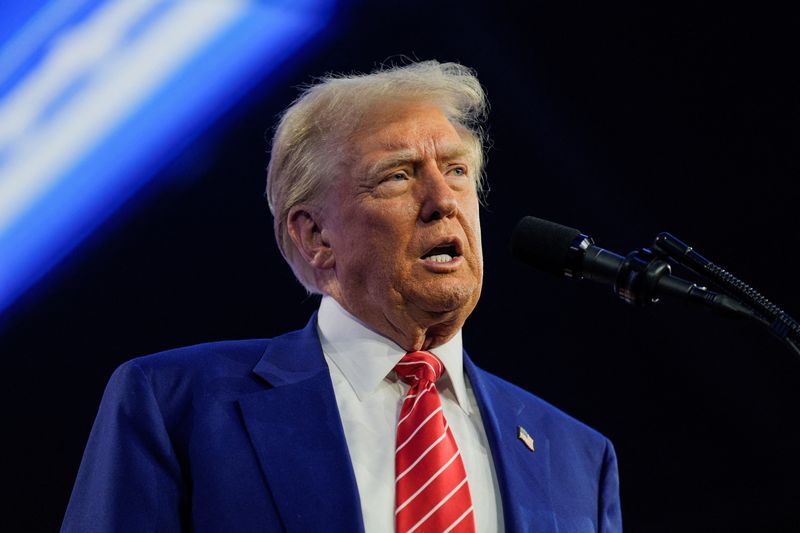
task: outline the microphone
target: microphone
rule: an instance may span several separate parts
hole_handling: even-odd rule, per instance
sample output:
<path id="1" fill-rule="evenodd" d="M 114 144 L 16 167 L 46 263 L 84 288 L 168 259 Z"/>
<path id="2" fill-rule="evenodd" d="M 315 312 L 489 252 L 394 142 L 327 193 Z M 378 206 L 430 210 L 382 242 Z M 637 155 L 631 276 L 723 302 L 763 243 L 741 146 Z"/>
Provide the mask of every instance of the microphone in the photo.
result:
<path id="1" fill-rule="evenodd" d="M 658 302 L 660 297 L 675 297 L 681 300 L 701 304 L 727 317 L 747 317 L 759 319 L 752 310 L 727 295 L 717 293 L 671 274 L 671 267 L 666 260 L 647 249 L 631 252 L 625 257 L 595 245 L 593 239 L 576 229 L 535 217 L 527 216 L 518 223 L 513 233 L 511 247 L 513 256 L 524 263 L 549 273 L 578 280 L 585 279 L 612 286 L 615 293 L 626 302 L 638 306 L 644 306 Z"/>

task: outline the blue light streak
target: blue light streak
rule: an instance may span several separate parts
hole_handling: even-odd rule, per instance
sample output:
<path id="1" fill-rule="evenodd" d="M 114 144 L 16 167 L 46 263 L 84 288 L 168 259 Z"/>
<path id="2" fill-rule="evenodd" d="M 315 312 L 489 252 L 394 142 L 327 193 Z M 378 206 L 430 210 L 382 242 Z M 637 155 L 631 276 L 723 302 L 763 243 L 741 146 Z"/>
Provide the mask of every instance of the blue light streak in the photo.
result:
<path id="1" fill-rule="evenodd" d="M 57 264 L 150 179 L 181 147 L 204 130 L 242 97 L 247 91 L 295 53 L 325 27 L 332 15 L 334 1 L 310 0 L 287 3 L 239 2 L 241 9 L 229 23 L 214 33 L 184 61 L 177 64 L 161 82 L 131 109 L 127 110 L 100 139 L 59 169 L 57 177 L 48 176 L 48 184 L 6 227 L 0 226 L 0 313 Z M 69 107 L 79 95 L 61 95 L 54 108 Z M 16 177 L 2 174 L 11 157 L 0 158 L 0 179 L 12 180 Z M 51 16 L 50 28 L 59 26 Z M 52 109 L 42 119 L 52 119 Z"/>

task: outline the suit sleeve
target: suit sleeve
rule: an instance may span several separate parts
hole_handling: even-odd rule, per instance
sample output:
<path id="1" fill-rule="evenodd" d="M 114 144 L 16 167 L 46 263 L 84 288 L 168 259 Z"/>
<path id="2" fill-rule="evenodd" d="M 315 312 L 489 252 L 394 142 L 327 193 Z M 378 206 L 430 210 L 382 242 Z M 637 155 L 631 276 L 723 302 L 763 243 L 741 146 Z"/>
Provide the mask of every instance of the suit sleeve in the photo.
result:
<path id="1" fill-rule="evenodd" d="M 129 362 L 116 369 L 107 386 L 83 458 L 62 526 L 62 533 L 82 532 L 173 532 L 185 530 L 188 522 L 185 518 L 186 498 L 180 468 L 151 385 L 141 368 L 134 362 Z"/>
<path id="2" fill-rule="evenodd" d="M 622 521 L 619 488 L 619 479 L 616 455 L 613 446 L 610 441 L 606 441 L 606 445 L 600 479 L 600 492 L 598 516 L 599 533 L 622 533 Z"/>

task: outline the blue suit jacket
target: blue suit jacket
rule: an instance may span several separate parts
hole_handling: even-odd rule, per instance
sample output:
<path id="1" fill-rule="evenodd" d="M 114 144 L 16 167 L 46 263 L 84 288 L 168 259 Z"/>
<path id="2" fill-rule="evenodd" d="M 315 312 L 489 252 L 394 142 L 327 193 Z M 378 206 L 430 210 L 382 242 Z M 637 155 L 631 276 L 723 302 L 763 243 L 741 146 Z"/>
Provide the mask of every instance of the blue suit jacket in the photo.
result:
<path id="1" fill-rule="evenodd" d="M 330 378 L 316 332 L 314 317 L 304 329 L 274 339 L 215 343 L 174 350 L 130 361 L 116 370 L 107 387 L 83 459 L 62 528 L 66 532 L 273 532 L 363 532 L 360 501 Z M 621 531 L 616 460 L 611 444 L 606 438 L 525 391 L 477 368 L 465 354 L 464 364 L 479 405 L 499 482 L 507 531 L 552 533 Z M 522 426 L 536 439 L 533 453 L 517 437 L 517 426 Z"/>

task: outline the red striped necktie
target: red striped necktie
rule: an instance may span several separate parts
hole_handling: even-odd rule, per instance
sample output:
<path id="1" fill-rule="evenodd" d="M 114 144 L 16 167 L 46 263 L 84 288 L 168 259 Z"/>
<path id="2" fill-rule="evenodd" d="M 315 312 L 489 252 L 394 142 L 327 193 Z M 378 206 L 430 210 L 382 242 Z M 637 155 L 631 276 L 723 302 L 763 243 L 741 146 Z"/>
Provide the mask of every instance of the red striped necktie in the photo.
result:
<path id="1" fill-rule="evenodd" d="M 396 533 L 461 532 L 475 533 L 475 526 L 472 502 L 463 461 L 454 437 L 443 414 L 441 401 L 435 382 L 443 373 L 444 368 L 440 360 L 429 352 L 419 351 L 405 355 L 395 368 L 399 377 L 411 386 L 401 408 L 397 428 L 395 466 L 396 477 L 395 514 Z"/>

